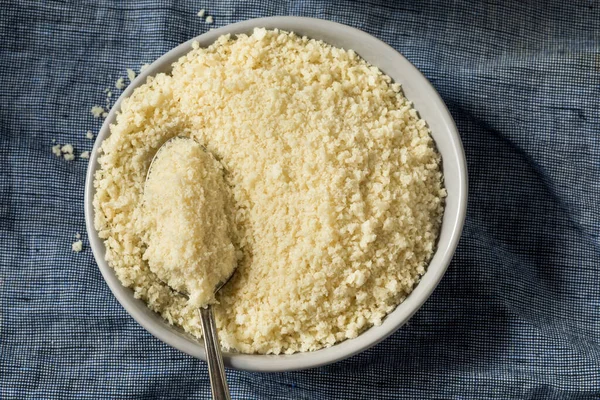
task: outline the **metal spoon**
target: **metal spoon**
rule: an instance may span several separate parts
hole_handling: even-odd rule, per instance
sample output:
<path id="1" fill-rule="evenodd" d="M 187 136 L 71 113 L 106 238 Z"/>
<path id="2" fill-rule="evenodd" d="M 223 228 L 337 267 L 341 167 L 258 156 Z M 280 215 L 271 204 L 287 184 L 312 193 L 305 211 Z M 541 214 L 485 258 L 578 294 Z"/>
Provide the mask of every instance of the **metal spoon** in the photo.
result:
<path id="1" fill-rule="evenodd" d="M 198 310 L 201 322 L 204 339 L 204 345 L 213 399 L 218 400 L 231 400 L 226 377 L 222 354 L 215 321 L 211 305 L 210 304 L 205 307 Z M 152 166 L 163 148 L 169 143 L 175 140 L 184 140 L 189 141 L 189 146 L 200 146 L 204 151 L 209 152 L 204 147 L 194 140 L 186 137 L 173 137 L 165 142 L 157 151 L 152 160 L 146 176 L 146 184 L 152 170 Z M 188 294 L 177 290 L 168 285 L 163 277 L 157 276 L 161 281 L 173 291 L 189 299 Z M 232 278 L 235 268 L 231 275 L 224 281 L 219 283 L 215 289 L 215 294 Z"/>

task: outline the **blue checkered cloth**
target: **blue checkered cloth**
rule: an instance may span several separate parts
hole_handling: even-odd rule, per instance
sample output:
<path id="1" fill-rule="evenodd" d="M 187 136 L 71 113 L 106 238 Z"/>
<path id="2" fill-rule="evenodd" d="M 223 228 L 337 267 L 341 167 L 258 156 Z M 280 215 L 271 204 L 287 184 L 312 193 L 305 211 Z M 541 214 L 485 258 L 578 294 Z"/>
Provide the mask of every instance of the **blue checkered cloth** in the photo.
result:
<path id="1" fill-rule="evenodd" d="M 105 93 L 128 68 L 138 69 L 175 46 L 211 28 L 259 16 L 298 15 L 328 19 L 357 27 L 387 42 L 413 62 L 437 88 L 455 119 L 466 149 L 470 176 L 468 218 L 457 253 L 438 289 L 408 324 L 373 349 L 331 366 L 299 372 L 269 374 L 227 371 L 234 399 L 600 399 L 600 3 L 596 1 L 402 1 L 386 0 L 220 1 L 42 1 L 4 0 L 0 6 L 0 399 L 198 399 L 210 397 L 206 364 L 159 342 L 135 322 L 118 303 L 101 277 L 84 234 L 81 254 L 70 251 L 76 232 L 84 233 L 83 191 L 87 160 L 66 161 L 51 154 L 52 141 L 74 144 L 76 154 L 91 149 L 93 142 L 85 137 L 86 130 L 98 131 L 101 121 L 90 114 L 91 105 L 105 105 Z M 215 23 L 210 26 L 195 14 L 204 7 Z"/>

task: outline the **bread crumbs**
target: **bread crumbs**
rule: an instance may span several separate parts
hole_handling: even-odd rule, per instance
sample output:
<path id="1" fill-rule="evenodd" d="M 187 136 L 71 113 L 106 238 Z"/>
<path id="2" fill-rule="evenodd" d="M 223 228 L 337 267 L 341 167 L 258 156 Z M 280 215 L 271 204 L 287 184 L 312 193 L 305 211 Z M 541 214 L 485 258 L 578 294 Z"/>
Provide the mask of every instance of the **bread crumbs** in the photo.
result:
<path id="1" fill-rule="evenodd" d="M 319 41 L 277 30 L 255 29 L 251 35 L 223 36 L 206 49 L 198 46 L 173 64 L 172 74 L 160 73 L 138 88 L 124 101 L 108 138 L 103 142 L 94 184 L 95 226 L 106 246 L 106 258 L 121 282 L 169 322 L 200 338 L 201 333 L 196 310 L 155 278 L 144 255 L 148 250 L 147 232 L 140 227 L 146 170 L 159 145 L 178 135 L 194 138 L 222 162 L 234 201 L 231 216 L 239 233 L 240 260 L 234 277 L 218 294 L 214 310 L 222 346 L 244 353 L 281 354 L 316 350 L 353 337 L 380 323 L 415 287 L 434 253 L 443 214 L 445 193 L 440 158 L 427 126 L 390 77 L 360 58 L 354 51 L 336 48 Z"/>

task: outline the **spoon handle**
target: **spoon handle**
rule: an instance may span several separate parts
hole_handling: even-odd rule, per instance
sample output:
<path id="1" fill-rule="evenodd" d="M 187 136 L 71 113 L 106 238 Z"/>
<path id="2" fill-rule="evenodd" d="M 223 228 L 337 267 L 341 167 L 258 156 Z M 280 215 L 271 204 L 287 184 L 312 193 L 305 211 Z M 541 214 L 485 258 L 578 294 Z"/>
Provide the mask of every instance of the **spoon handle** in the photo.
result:
<path id="1" fill-rule="evenodd" d="M 227 382 L 217 329 L 212 309 L 210 305 L 205 308 L 200 308 L 199 311 L 203 332 L 206 356 L 213 399 L 218 400 L 229 400 L 231 399 Z"/>

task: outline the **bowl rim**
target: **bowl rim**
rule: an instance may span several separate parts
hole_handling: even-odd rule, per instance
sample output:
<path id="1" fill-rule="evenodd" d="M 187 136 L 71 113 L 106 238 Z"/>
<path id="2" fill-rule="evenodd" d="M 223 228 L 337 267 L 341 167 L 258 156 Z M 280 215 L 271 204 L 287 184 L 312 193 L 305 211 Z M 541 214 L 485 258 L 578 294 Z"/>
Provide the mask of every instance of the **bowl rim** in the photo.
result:
<path id="1" fill-rule="evenodd" d="M 92 252 L 103 277 L 113 294 L 124 308 L 138 323 L 159 340 L 191 356 L 205 360 L 203 343 L 169 324 L 151 310 L 140 300 L 134 298 L 132 290 L 123 286 L 104 257 L 106 249 L 94 226 L 93 198 L 95 193 L 94 176 L 98 168 L 98 150 L 103 140 L 110 135 L 109 126 L 115 119 L 123 99 L 129 97 L 135 88 L 145 83 L 147 77 L 162 72 L 170 71 L 172 62 L 190 51 L 195 40 L 202 46 L 208 45 L 224 34 L 250 33 L 255 27 L 292 31 L 329 42 L 323 36 L 335 36 L 337 42 L 347 42 L 348 46 L 332 45 L 354 49 L 359 55 L 364 56 L 357 48 L 374 49 L 405 69 L 404 74 L 416 81 L 420 88 L 419 97 L 438 113 L 439 121 L 446 130 L 449 148 L 448 153 L 442 155 L 445 180 L 447 156 L 452 155 L 450 159 L 455 175 L 451 179 L 457 179 L 452 211 L 446 205 L 440 236 L 444 233 L 448 238 L 441 246 L 441 239 L 426 272 L 411 294 L 386 317 L 381 325 L 369 328 L 356 338 L 343 341 L 332 346 L 311 352 L 296 353 L 288 355 L 265 355 L 224 352 L 224 365 L 241 370 L 268 372 L 279 372 L 306 369 L 325 365 L 342 360 L 372 347 L 392 334 L 408 321 L 430 296 L 442 278 L 451 260 L 460 238 L 466 215 L 467 199 L 467 170 L 465 154 L 457 128 L 445 104 L 435 89 L 416 67 L 397 51 L 382 41 L 361 30 L 335 22 L 315 18 L 286 16 L 277 16 L 246 20 L 206 32 L 177 46 L 156 60 L 135 78 L 133 82 L 125 89 L 109 112 L 96 138 L 90 158 L 86 175 L 84 200 L 86 228 Z M 306 33 L 320 31 L 315 36 Z M 419 106 L 414 107 L 420 112 Z"/>

